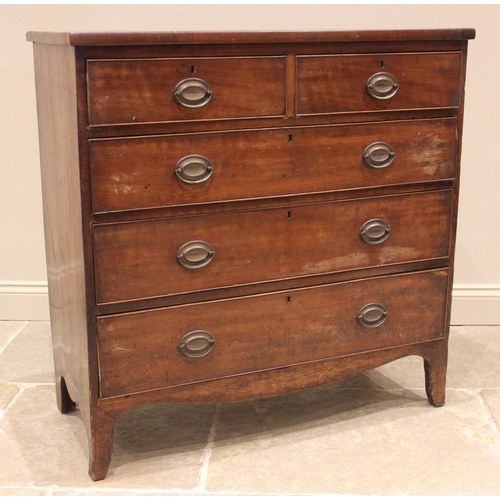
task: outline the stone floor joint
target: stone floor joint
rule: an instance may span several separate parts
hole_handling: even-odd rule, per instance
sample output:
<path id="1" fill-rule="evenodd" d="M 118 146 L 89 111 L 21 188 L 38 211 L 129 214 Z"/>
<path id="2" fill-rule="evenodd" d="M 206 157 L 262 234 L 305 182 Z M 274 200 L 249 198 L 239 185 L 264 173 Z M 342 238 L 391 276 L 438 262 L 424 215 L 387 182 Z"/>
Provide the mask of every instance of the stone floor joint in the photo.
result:
<path id="1" fill-rule="evenodd" d="M 15 403 L 19 397 L 23 394 L 26 389 L 26 388 L 18 386 L 19 387 L 19 391 L 14 396 L 7 406 L 3 412 L 3 415 L 5 415 L 8 411 Z M 14 385 L 18 385 L 16 384 L 11 384 Z"/>
<path id="2" fill-rule="evenodd" d="M 478 397 L 480 404 L 485 412 L 487 416 L 487 418 L 494 431 L 497 442 L 498 443 L 500 444 L 500 429 L 487 403 L 483 397 L 481 393 L 482 389 L 478 391 Z"/>
<path id="3" fill-rule="evenodd" d="M 214 441 L 217 430 L 217 427 L 220 410 L 220 404 L 216 404 L 214 415 L 209 433 L 207 445 L 205 446 L 201 460 L 202 464 L 196 481 L 197 485 L 193 491 L 201 493 L 206 491 L 206 486 L 208 478 L 209 464 L 214 444 Z"/>
<path id="4" fill-rule="evenodd" d="M 0 355 L 2 355 L 2 354 L 6 349 L 15 339 L 26 327 L 30 322 L 29 321 L 25 321 L 23 325 L 16 331 L 9 336 L 6 343 L 3 347 L 0 348 Z"/>

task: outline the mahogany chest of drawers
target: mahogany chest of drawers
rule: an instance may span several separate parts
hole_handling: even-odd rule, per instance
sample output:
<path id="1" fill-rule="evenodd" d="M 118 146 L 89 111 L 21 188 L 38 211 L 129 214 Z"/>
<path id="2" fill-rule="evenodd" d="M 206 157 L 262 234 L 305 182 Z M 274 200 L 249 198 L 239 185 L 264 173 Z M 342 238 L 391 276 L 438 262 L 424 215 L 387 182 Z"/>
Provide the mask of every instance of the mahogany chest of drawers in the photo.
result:
<path id="1" fill-rule="evenodd" d="M 444 403 L 448 337 L 456 225 L 467 40 L 474 38 L 474 30 L 262 33 L 28 33 L 34 47 L 51 319 L 59 410 L 66 412 L 78 404 L 88 432 L 91 478 L 104 479 L 111 459 L 115 421 L 128 408 L 154 402 L 224 402 L 267 397 L 351 377 L 403 356 L 416 355 L 423 357 L 429 402 L 437 407 Z"/>

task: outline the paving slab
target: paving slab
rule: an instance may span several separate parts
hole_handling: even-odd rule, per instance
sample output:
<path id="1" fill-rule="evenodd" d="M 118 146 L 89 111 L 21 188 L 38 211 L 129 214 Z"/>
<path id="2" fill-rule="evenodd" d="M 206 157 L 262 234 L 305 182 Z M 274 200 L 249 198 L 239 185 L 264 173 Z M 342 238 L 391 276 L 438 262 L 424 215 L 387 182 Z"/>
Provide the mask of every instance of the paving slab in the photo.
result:
<path id="1" fill-rule="evenodd" d="M 47 496 L 51 494 L 50 490 L 43 489 L 39 488 L 21 488 L 1 487 L 0 485 L 0 496 Z"/>
<path id="2" fill-rule="evenodd" d="M 484 326 L 478 327 L 465 326 L 461 327 L 453 327 L 451 330 L 447 380 L 447 388 L 467 388 L 471 389 L 494 388 L 500 388 L 500 326 Z"/>
<path id="3" fill-rule="evenodd" d="M 50 383 L 54 381 L 53 359 L 51 341 L 50 323 L 47 321 L 32 321 L 9 343 L 0 356 L 0 380 L 5 382 L 24 383 Z"/>
<path id="4" fill-rule="evenodd" d="M 452 327 L 450 333 L 447 378 L 447 388 L 467 388 L 471 389 L 494 388 L 500 388 L 500 326 L 483 326 L 479 327 L 463 326 L 461 327 Z M 417 356 L 410 356 L 395 361 L 366 373 L 366 377 L 375 385 L 386 389 L 425 388 L 425 381 L 422 357 Z M 357 380 L 365 386 L 367 381 Z"/>
<path id="5" fill-rule="evenodd" d="M 481 396 L 484 400 L 488 410 L 492 417 L 498 431 L 498 436 L 500 440 L 500 389 L 485 389 L 480 392 Z"/>
<path id="6" fill-rule="evenodd" d="M 114 448 L 114 456 L 107 479 L 95 483 L 88 477 L 88 454 L 86 432 L 78 412 L 61 415 L 56 407 L 54 386 L 39 386 L 24 389 L 0 420 L 0 486 L 16 486 L 72 488 L 89 488 L 97 491 L 101 488 L 126 488 L 195 490 L 215 410 L 214 405 L 157 405 L 149 407 L 140 407 L 125 413 L 116 426 Z"/>
<path id="7" fill-rule="evenodd" d="M 10 338 L 21 330 L 29 323 L 25 321 L 0 321 L 0 353 L 6 346 Z"/>
<path id="8" fill-rule="evenodd" d="M 423 390 L 412 391 L 345 389 L 331 387 L 290 396 L 234 405 L 224 405 L 220 411 L 206 491 L 263 494 L 345 494 L 368 495 L 500 495 L 500 444 L 477 395 L 462 391 L 451 391 L 446 406 L 438 409 L 427 404 Z"/>
<path id="9" fill-rule="evenodd" d="M 20 389 L 17 385 L 0 382 L 0 415 L 2 415 L 14 398 L 18 393 Z"/>
<path id="10" fill-rule="evenodd" d="M 88 445 L 84 426 L 77 412 L 61 416 L 55 402 L 49 322 L 33 322 L 7 326 L 0 321 L 0 351 L 2 338 L 10 339 L 15 328 L 22 328 L 0 356 L 0 495 L 133 496 L 208 494 L 269 494 L 500 495 L 500 327 L 453 327 L 451 334 L 446 406 L 438 409 L 431 407 L 425 398 L 423 360 L 415 356 L 402 359 L 343 382 L 274 398 L 234 404 L 214 405 L 153 405 L 136 408 L 124 414 L 116 426 L 113 461 L 105 481 L 93 482 L 88 476 Z M 216 431 L 208 447 L 211 429 Z"/>

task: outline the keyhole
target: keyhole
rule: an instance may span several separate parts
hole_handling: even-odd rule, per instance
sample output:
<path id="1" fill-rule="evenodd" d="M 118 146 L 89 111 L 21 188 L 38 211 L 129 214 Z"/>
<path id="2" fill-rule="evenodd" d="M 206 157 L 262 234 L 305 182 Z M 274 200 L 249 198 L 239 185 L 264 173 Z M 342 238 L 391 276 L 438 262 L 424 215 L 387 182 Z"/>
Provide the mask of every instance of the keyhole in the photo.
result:
<path id="1" fill-rule="evenodd" d="M 287 296 L 287 303 L 290 303 L 291 301 L 291 297 L 289 296 Z"/>
<path id="2" fill-rule="evenodd" d="M 195 74 L 196 73 L 196 69 L 194 65 L 191 65 L 191 69 L 190 70 L 191 74 Z"/>
<path id="3" fill-rule="evenodd" d="M 380 62 L 380 68 L 384 68 L 385 66 L 385 62 L 386 61 L 382 60 Z"/>
<path id="4" fill-rule="evenodd" d="M 291 211 L 288 211 L 287 218 L 287 219 L 291 219 Z"/>
<path id="5" fill-rule="evenodd" d="M 288 137 L 288 141 L 290 144 L 293 140 L 293 135 L 291 134 L 290 133 Z"/>

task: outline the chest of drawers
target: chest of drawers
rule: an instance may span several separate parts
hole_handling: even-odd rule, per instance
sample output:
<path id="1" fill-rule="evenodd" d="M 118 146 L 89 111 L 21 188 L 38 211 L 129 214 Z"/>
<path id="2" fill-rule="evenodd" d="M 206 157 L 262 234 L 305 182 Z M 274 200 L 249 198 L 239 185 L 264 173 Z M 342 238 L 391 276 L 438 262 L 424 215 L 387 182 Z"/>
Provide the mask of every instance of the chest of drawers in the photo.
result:
<path id="1" fill-rule="evenodd" d="M 475 36 L 473 29 L 420 31 L 253 33 L 28 33 L 34 47 L 49 288 L 58 405 L 63 414 L 78 405 L 88 432 L 91 478 L 104 479 L 112 456 L 113 430 L 118 417 L 133 406 L 163 402 L 213 403 L 267 397 L 348 378 L 409 354 L 423 357 L 428 398 L 435 407 L 444 404 L 448 336 L 457 209 L 467 41 Z"/>

